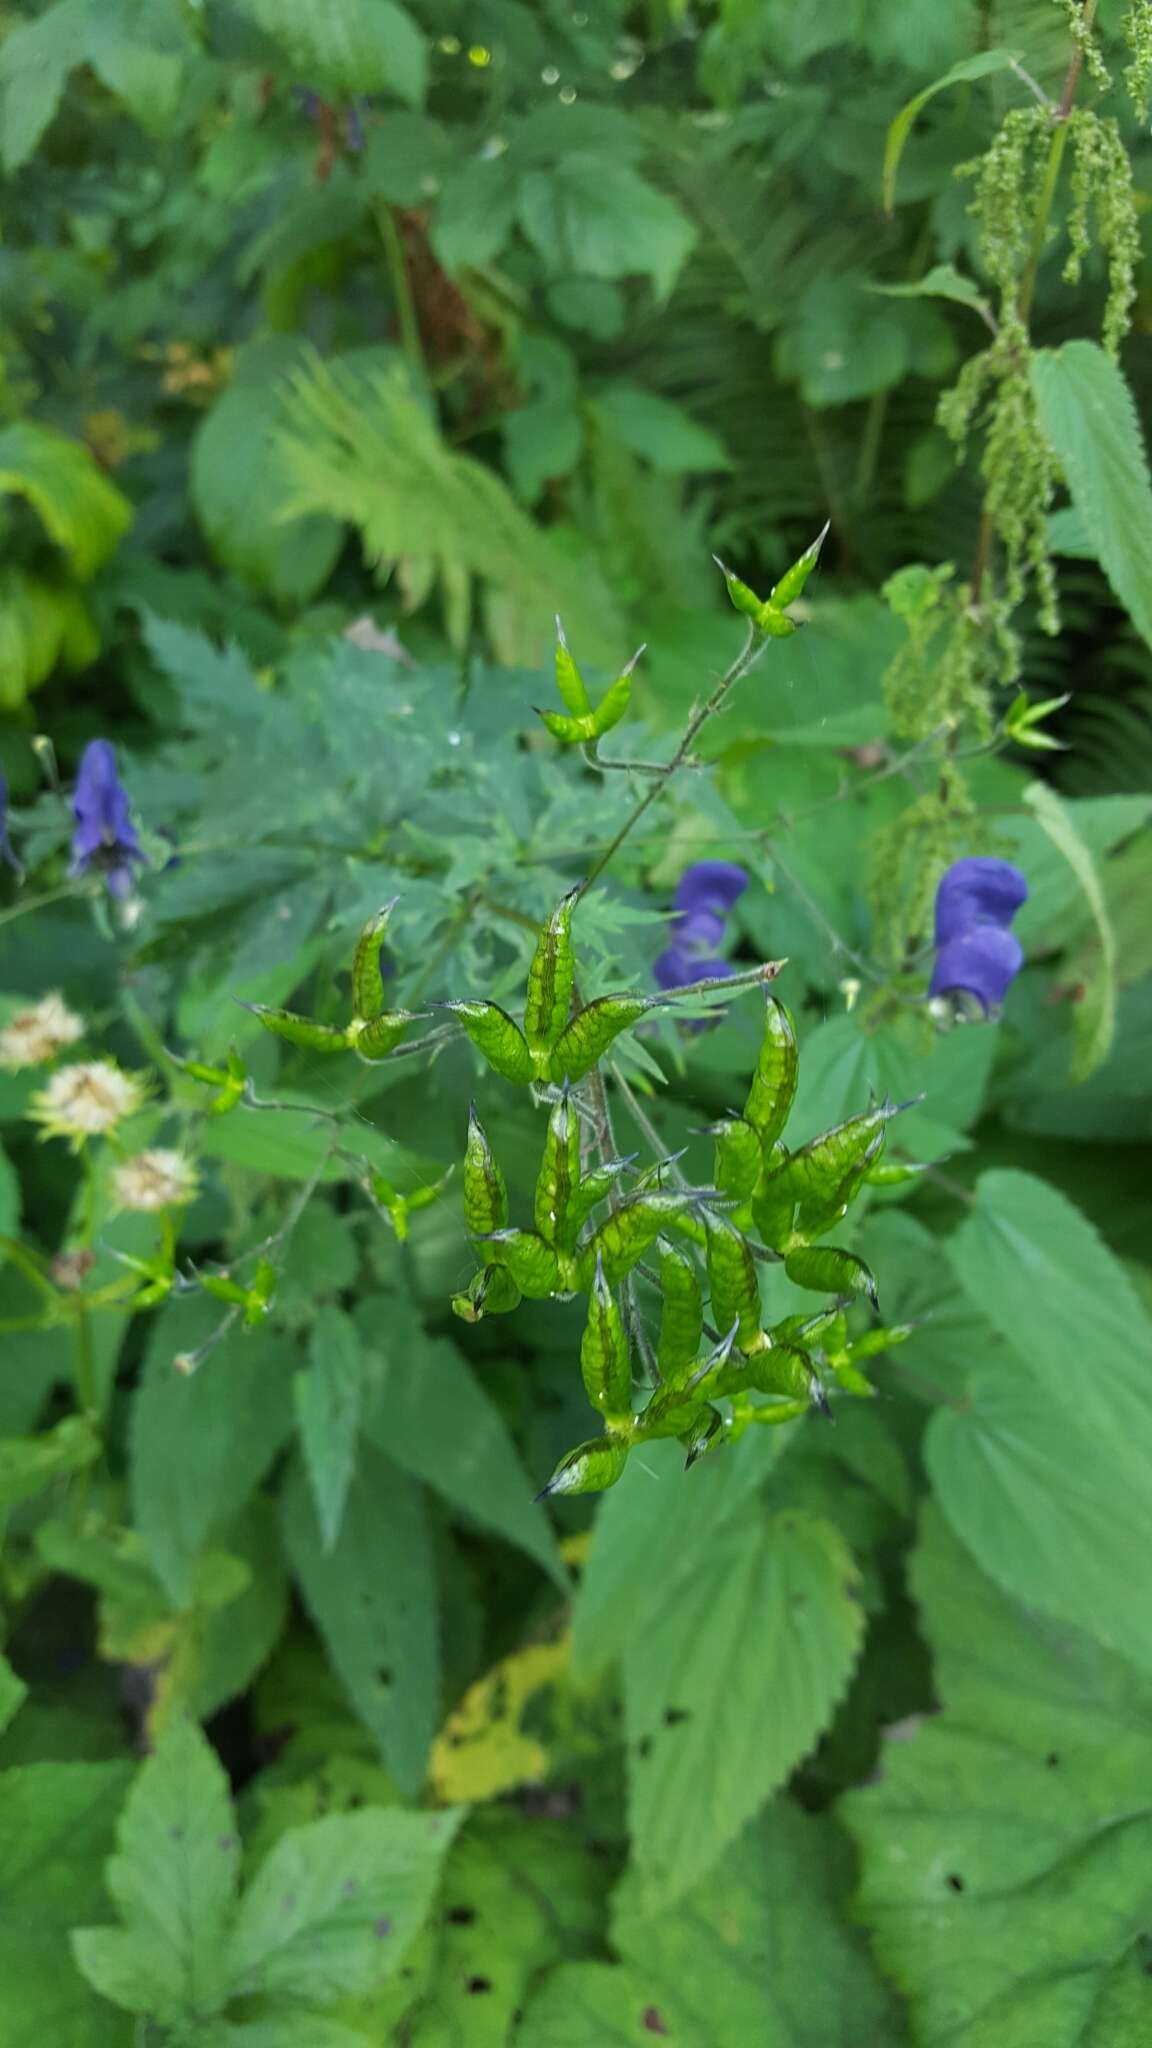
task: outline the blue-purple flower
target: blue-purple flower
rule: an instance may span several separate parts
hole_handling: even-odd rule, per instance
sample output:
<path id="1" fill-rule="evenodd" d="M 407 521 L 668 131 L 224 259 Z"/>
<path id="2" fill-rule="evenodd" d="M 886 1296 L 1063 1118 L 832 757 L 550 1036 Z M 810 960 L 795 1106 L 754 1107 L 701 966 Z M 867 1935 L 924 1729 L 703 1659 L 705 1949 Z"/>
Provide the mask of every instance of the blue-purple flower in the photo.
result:
<path id="1" fill-rule="evenodd" d="M 732 974 L 731 964 L 714 952 L 723 935 L 728 913 L 748 884 L 748 875 L 737 865 L 721 861 L 704 861 L 687 868 L 677 887 L 674 898 L 675 923 L 670 943 L 654 962 L 653 975 L 661 987 L 668 989 L 684 986 L 702 978 Z"/>
<path id="2" fill-rule="evenodd" d="M 1024 961 L 1023 947 L 1008 926 L 1029 893 L 1025 877 L 1011 863 L 992 857 L 965 857 L 952 864 L 939 885 L 935 908 L 935 943 L 937 956 L 929 991 L 932 997 L 965 993 L 979 1003 L 985 1014 L 999 1007 Z"/>
<path id="3" fill-rule="evenodd" d="M 119 779 L 114 748 L 106 739 L 94 739 L 85 748 L 80 761 L 72 804 L 77 826 L 72 839 L 72 875 L 79 876 L 94 870 L 104 876 L 111 895 L 123 899 L 132 887 L 134 862 L 143 864 L 146 859 L 130 817 L 128 796 Z"/>
<path id="4" fill-rule="evenodd" d="M 11 845 L 7 826 L 8 795 L 7 782 L 2 770 L 0 770 L 0 857 L 22 878 L 24 870 Z"/>

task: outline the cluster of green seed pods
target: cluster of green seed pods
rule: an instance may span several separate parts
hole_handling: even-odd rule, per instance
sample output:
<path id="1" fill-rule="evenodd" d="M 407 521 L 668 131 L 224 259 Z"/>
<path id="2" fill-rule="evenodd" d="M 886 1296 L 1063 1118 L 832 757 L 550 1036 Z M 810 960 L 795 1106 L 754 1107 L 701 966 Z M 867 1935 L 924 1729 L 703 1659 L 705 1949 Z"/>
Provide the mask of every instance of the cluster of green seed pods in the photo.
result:
<path id="1" fill-rule="evenodd" d="M 386 1058 L 400 1042 L 409 1024 L 422 1013 L 385 1010 L 381 954 L 389 920 L 395 905 L 395 899 L 366 922 L 357 941 L 351 969 L 353 1016 L 346 1026 L 329 1025 L 284 1009 L 257 1004 L 246 1005 L 267 1030 L 291 1043 L 318 1052 L 353 1051 L 370 1063 Z"/>
<path id="2" fill-rule="evenodd" d="M 566 743 L 593 743 L 622 721 L 630 708 L 632 674 L 645 648 L 640 648 L 595 706 L 568 647 L 561 622 L 557 617 L 557 643 L 555 666 L 557 690 L 566 707 L 565 714 L 542 709 L 537 713 L 552 736 Z"/>
<path id="3" fill-rule="evenodd" d="M 848 1311 L 860 1297 L 876 1307 L 874 1277 L 855 1253 L 817 1241 L 839 1221 L 866 1184 L 888 1183 L 917 1169 L 881 1161 L 892 1104 L 876 1105 L 791 1151 L 784 1140 L 800 1077 L 796 1031 L 785 1005 L 768 994 L 758 1060 L 742 1110 L 713 1125 L 713 1184 L 703 1188 L 668 1184 L 670 1161 L 637 1171 L 633 1159 L 596 1157 L 592 1140 L 604 1128 L 584 1082 L 611 1040 L 649 1007 L 642 997 L 609 998 L 571 1015 L 575 982 L 571 929 L 575 891 L 559 905 L 540 935 L 529 975 L 523 1029 L 493 1004 L 451 1005 L 492 1067 L 509 1080 L 533 1084 L 548 1098 L 548 1120 L 529 1222 L 512 1222 L 506 1181 L 475 1109 L 470 1113 L 463 1179 L 465 1226 L 480 1262 L 472 1283 L 452 1304 L 466 1321 L 514 1308 L 521 1299 L 588 1297 L 579 1367 L 599 1432 L 564 1457 L 543 1490 L 546 1495 L 598 1491 L 616 1483 L 633 1448 L 656 1438 L 677 1437 L 692 1463 L 757 1424 L 785 1424 L 814 1409 L 828 1414 L 831 1397 L 871 1393 L 865 1362 L 907 1334 L 906 1328 L 849 1334 Z M 765 1323 L 759 1268 L 780 1263 L 793 1284 L 826 1296 L 818 1310 Z M 642 1283 L 659 1295 L 659 1324 L 654 1346 L 644 1328 Z"/>

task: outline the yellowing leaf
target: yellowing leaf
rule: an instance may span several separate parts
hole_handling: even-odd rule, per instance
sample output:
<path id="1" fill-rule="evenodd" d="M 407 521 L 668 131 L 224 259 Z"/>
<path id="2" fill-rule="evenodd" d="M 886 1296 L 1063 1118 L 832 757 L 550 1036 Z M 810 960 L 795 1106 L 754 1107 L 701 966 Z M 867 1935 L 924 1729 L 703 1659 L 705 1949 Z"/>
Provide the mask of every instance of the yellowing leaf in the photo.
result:
<path id="1" fill-rule="evenodd" d="M 555 1643 L 530 1645 L 505 1659 L 470 1687 L 433 1745 L 429 1775 L 437 1798 L 449 1803 L 489 1799 L 546 1775 L 549 1755 L 540 1739 L 523 1731 L 524 1709 L 538 1694 L 556 1685 L 568 1668 L 570 1645 L 568 1636 Z"/>

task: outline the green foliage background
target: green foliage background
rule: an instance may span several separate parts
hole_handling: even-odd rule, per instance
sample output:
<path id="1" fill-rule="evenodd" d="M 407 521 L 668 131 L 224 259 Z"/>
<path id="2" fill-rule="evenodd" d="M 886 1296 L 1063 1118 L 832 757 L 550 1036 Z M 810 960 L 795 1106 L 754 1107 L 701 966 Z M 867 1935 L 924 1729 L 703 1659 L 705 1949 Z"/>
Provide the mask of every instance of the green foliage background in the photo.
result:
<path id="1" fill-rule="evenodd" d="M 964 2043 L 964 2048 L 1137 2048 L 1152 2037 L 1152 1512 L 1151 1029 L 1152 495 L 1140 432 L 1151 393 L 1146 235 L 1152 12 L 1144 2 L 623 0 L 25 0 L 0 7 L 0 753 L 25 880 L 0 902 L 0 1023 L 54 989 L 86 1020 L 79 1050 L 154 1076 L 122 1147 L 182 1144 L 199 1160 L 200 1190 L 169 1241 L 155 1217 L 116 1209 L 113 1149 L 39 1140 L 26 1114 L 43 1071 L 0 1070 L 0 2044 L 85 2048 L 596 2048 L 665 2036 L 690 2048 Z M 673 887 L 694 859 L 737 860 L 751 876 L 728 934 L 736 968 L 778 959 L 802 1054 L 790 1144 L 889 1096 L 904 1105 L 889 1152 L 927 1171 L 863 1193 L 841 1235 L 878 1277 L 885 1325 L 913 1332 L 869 1362 L 877 1396 L 743 1437 L 688 1471 L 674 1441 L 643 1444 L 604 1500 L 532 1498 L 589 1425 L 579 1373 L 583 1304 L 542 1299 L 468 1325 L 450 1312 L 475 1272 L 458 1193 L 470 1096 L 522 1217 L 530 1213 L 544 1119 L 431 1010 L 428 1055 L 365 1063 L 271 1036 L 248 1005 L 285 1006 L 343 1028 L 355 935 L 389 898 L 386 1001 L 413 1011 L 477 995 L 517 1009 L 537 929 L 614 838 L 659 763 L 741 644 L 711 553 L 765 593 L 829 518 L 832 529 L 796 616 L 578 909 L 579 995 L 650 988 Z M 604 1069 L 617 1147 L 710 1184 L 709 1126 L 745 1098 L 764 1010 L 753 989 L 696 1032 L 672 1009 L 617 1042 Z M 925 1009 L 935 883 L 962 853 L 999 853 L 1024 869 L 1026 966 L 997 1022 L 936 1030 Z M 150 859 L 130 921 L 68 873 L 65 785 L 94 733 L 113 739 Z M 588 754 L 543 732 L 556 612 L 597 698 L 643 639 L 626 719 Z M 814 1307 L 771 1263 L 759 1269 L 766 1323 Z"/>

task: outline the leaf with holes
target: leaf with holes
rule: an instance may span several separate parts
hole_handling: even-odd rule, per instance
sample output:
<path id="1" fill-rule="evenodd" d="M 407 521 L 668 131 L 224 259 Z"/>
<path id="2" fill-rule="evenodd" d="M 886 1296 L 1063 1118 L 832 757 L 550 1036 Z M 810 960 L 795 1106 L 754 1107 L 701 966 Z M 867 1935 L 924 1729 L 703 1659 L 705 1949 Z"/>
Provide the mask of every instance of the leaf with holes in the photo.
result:
<path id="1" fill-rule="evenodd" d="M 878 1783 L 847 1795 L 840 1808 L 860 1846 L 864 1866 L 860 1903 L 881 1963 L 909 1993 L 916 2041 L 994 2048 L 1135 2048 L 1152 2035 L 1152 1987 L 1146 1931 L 1152 1911 L 1152 1829 L 1147 1790 L 1152 1767 L 1152 1683 L 1121 1659 L 1079 1634 L 1012 1605 L 980 1572 L 937 1514 L 929 1511 L 913 1565 L 912 1588 L 935 1659 L 935 1685 L 944 1708 L 907 1741 L 888 1743 Z"/>

